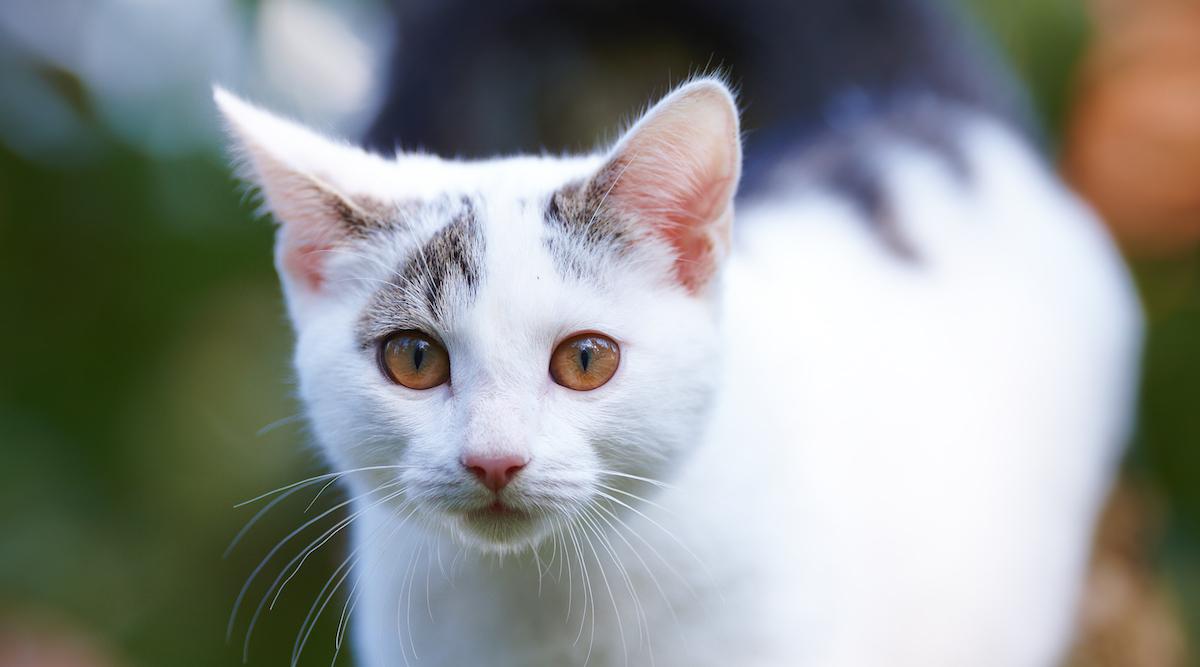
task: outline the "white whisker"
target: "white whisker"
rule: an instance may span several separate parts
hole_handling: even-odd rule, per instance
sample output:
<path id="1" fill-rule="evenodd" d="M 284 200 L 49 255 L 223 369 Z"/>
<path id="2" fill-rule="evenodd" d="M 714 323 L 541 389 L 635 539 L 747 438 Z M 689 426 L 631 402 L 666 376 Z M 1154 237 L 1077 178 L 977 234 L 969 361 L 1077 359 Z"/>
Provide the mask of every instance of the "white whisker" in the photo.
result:
<path id="1" fill-rule="evenodd" d="M 595 536 L 614 564 L 632 594 L 635 601 L 636 614 L 640 620 L 643 615 L 632 582 L 629 578 L 616 553 L 590 516 L 585 512 L 579 516 L 585 530 Z M 589 545 L 597 559 L 604 583 L 612 603 L 623 651 L 624 661 L 627 665 L 629 657 L 620 609 L 610 585 L 602 563 L 589 536 L 588 540 Z M 641 638 L 641 628 L 639 623 L 638 631 Z"/>
<path id="2" fill-rule="evenodd" d="M 663 556 L 653 544 L 635 530 L 616 513 L 603 505 L 597 504 L 596 507 L 605 513 L 623 527 L 630 532 L 630 534 L 647 547 L 651 552 L 668 570 L 672 574 L 684 585 L 693 596 L 697 595 L 691 585 L 690 580 L 681 573 L 672 565 L 670 561 Z"/>
<path id="3" fill-rule="evenodd" d="M 303 421 L 305 416 L 301 413 L 296 413 L 272 422 L 264 426 L 254 433 L 256 437 L 260 437 L 281 427 L 290 424 Z"/>
<path id="4" fill-rule="evenodd" d="M 294 644 L 291 665 L 295 667 L 311 634 L 324 610 L 332 600 L 338 589 L 360 559 L 359 552 L 370 547 L 376 540 L 381 530 L 388 524 L 385 520 L 381 525 L 376 527 L 368 538 L 360 543 L 333 573 L 316 598 L 301 626 Z M 388 520 L 392 520 L 415 502 L 409 499 L 391 512 Z M 394 534 L 416 510 L 414 506 L 410 513 L 394 527 L 390 536 Z M 330 589 L 332 581 L 344 568 L 345 572 Z"/>
<path id="5" fill-rule="evenodd" d="M 596 485 L 609 491 L 621 494 L 661 510 L 673 516 L 677 515 L 674 511 L 656 502 L 630 492 L 612 486 L 597 482 Z"/>
<path id="6" fill-rule="evenodd" d="M 287 575 L 287 581 L 283 581 L 283 587 L 288 583 L 311 553 L 327 542 L 335 534 L 351 523 L 362 514 L 363 510 L 339 521 L 332 527 L 326 530 L 285 565 L 264 594 L 251 617 L 243 643 L 243 660 L 247 658 L 254 629 L 269 600 L 272 609 L 278 597 L 278 592 L 272 600 L 272 593 L 277 590 L 281 593 L 283 589 L 280 583 Z M 247 588 L 258 572 L 284 544 L 306 527 L 322 517 L 318 516 L 298 529 L 278 544 L 263 560 L 247 582 Z M 385 503 L 401 495 L 404 490 L 400 490 L 391 493 L 376 501 L 372 507 Z M 393 484 L 388 484 L 356 497 L 342 504 L 350 503 Z M 342 507 L 338 505 L 322 514 L 327 514 Z M 300 566 L 295 566 L 298 561 Z"/>
<path id="7" fill-rule="evenodd" d="M 602 491 L 597 491 L 598 495 L 607 499 L 626 508 L 642 517 L 652 525 L 658 528 L 699 564 L 705 571 L 707 576 L 712 577 L 711 571 L 705 562 L 701 559 L 681 540 L 672 532 L 660 523 L 636 508 L 613 496 Z"/>
<path id="8" fill-rule="evenodd" d="M 600 474 L 626 478 L 648 483 L 661 488 L 668 489 L 674 488 L 673 486 L 661 481 L 645 477 L 622 472 L 606 470 L 597 470 L 596 472 Z"/>
<path id="9" fill-rule="evenodd" d="M 227 641 L 232 637 L 232 633 L 240 606 L 247 592 L 259 573 L 281 548 L 304 530 L 341 508 L 380 490 L 378 487 L 365 493 L 340 503 L 305 522 L 286 536 L 272 548 L 251 573 L 235 600 L 227 628 Z"/>
<path id="10" fill-rule="evenodd" d="M 254 503 L 273 495 L 296 487 L 309 485 L 332 478 L 337 478 L 347 475 L 360 472 L 383 470 L 404 470 L 408 466 L 392 465 L 373 465 L 364 467 L 322 474 L 292 483 L 261 494 L 248 500 L 242 501 L 234 505 L 235 509 Z"/>
<path id="11" fill-rule="evenodd" d="M 624 542 L 641 566 L 643 571 L 650 577 L 651 581 L 665 602 L 674 622 L 678 625 L 679 619 L 669 596 L 661 584 L 653 570 L 638 551 L 612 522 L 608 517 L 604 516 L 601 511 L 611 513 L 607 508 L 597 505 L 595 516 L 606 523 L 614 535 Z M 654 549 L 649 543 L 645 543 L 659 559 L 666 561 Z M 618 522 L 631 532 L 637 534 L 626 524 L 617 517 Z M 639 539 L 645 540 L 638 535 Z"/>

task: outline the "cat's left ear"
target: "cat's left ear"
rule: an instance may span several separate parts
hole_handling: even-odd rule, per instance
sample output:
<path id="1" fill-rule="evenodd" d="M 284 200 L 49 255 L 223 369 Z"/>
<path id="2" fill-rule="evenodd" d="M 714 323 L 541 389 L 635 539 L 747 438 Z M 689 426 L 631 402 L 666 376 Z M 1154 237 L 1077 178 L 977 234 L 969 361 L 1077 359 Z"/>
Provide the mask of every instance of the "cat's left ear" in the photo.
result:
<path id="1" fill-rule="evenodd" d="M 648 226 L 651 233 L 667 241 L 675 253 L 675 271 L 678 281 L 692 293 L 700 293 L 711 281 L 729 248 L 733 215 L 733 202 L 741 172 L 741 152 L 738 113 L 733 96 L 722 81 L 708 77 L 683 85 L 652 107 L 619 141 L 593 184 L 607 191 L 606 202 L 634 218 L 635 224 Z"/>
<path id="2" fill-rule="evenodd" d="M 276 248 L 276 261 L 293 315 L 299 317 L 338 288 L 329 279 L 329 268 L 332 252 L 379 222 L 378 212 L 371 210 L 372 199 L 364 193 L 350 190 L 349 178 L 358 175 L 385 172 L 381 167 L 383 160 L 348 144 L 323 137 L 313 131 L 254 106 L 219 88 L 214 88 L 214 98 L 227 124 L 235 155 L 239 158 L 242 177 L 260 190 L 266 207 L 279 223 Z"/>

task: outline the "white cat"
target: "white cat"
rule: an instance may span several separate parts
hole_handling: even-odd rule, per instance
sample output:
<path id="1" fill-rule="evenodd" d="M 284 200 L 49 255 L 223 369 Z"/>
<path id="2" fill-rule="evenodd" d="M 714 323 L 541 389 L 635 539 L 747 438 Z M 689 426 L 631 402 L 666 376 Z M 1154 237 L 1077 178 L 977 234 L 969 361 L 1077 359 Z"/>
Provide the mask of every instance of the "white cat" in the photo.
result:
<path id="1" fill-rule="evenodd" d="M 854 155 L 876 167 L 887 206 L 864 207 L 811 174 L 842 148 L 832 145 L 777 168 L 767 189 L 733 207 L 741 166 L 737 109 L 723 82 L 702 77 L 677 89 L 649 110 L 606 154 L 577 157 L 512 157 L 471 163 L 421 155 L 376 156 L 325 138 L 219 91 L 215 93 L 246 171 L 280 224 L 276 260 L 298 338 L 295 361 L 302 397 L 318 441 L 353 498 L 354 570 L 348 577 L 358 660 L 362 665 L 1052 665 L 1071 638 L 1074 606 L 1095 515 L 1104 497 L 1129 420 L 1140 332 L 1138 308 L 1122 264 L 1097 223 L 1014 133 L 986 116 L 939 102 L 914 105 L 912 118 L 879 118 L 860 129 Z M 921 118 L 933 121 L 954 151 L 944 152 L 904 130 Z"/>

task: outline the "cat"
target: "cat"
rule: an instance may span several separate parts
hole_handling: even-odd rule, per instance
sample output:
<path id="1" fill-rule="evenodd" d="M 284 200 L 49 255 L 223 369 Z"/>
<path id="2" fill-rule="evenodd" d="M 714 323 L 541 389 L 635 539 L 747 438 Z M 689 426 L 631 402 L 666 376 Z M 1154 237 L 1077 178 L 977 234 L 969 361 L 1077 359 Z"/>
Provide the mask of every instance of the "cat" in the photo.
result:
<path id="1" fill-rule="evenodd" d="M 295 366 L 308 419 L 332 469 L 349 494 L 353 572 L 345 571 L 358 661 L 364 665 L 1050 665 L 1064 655 L 1093 524 L 1128 430 L 1140 332 L 1137 303 L 1121 261 L 1093 215 L 1056 180 L 1023 133 L 993 114 L 947 96 L 916 93 L 770 162 L 753 191 L 738 197 L 743 155 L 737 102 L 724 78 L 698 75 L 654 103 L 609 149 L 581 156 L 520 156 L 468 161 L 408 152 L 388 158 L 324 136 L 216 89 L 241 170 L 279 224 L 275 259 L 296 337 Z"/>

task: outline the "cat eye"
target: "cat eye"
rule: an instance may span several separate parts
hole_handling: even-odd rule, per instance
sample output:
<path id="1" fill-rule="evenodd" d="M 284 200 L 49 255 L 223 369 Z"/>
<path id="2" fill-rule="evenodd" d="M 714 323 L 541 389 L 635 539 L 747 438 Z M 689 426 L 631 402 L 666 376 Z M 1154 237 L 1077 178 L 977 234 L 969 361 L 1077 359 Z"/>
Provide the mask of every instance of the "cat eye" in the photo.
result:
<path id="1" fill-rule="evenodd" d="M 618 368 L 620 356 L 619 347 L 611 338 L 597 333 L 583 333 L 572 336 L 560 343 L 552 354 L 550 362 L 550 373 L 555 382 L 562 386 L 579 391 L 590 391 L 602 386 L 612 378 Z"/>
<path id="2" fill-rule="evenodd" d="M 381 369 L 390 380 L 408 388 L 420 390 L 429 389 L 447 382 L 450 376 L 450 366 L 448 354 L 444 347 L 425 334 L 413 331 L 405 331 L 394 334 L 385 340 L 381 347 L 379 356 Z"/>

